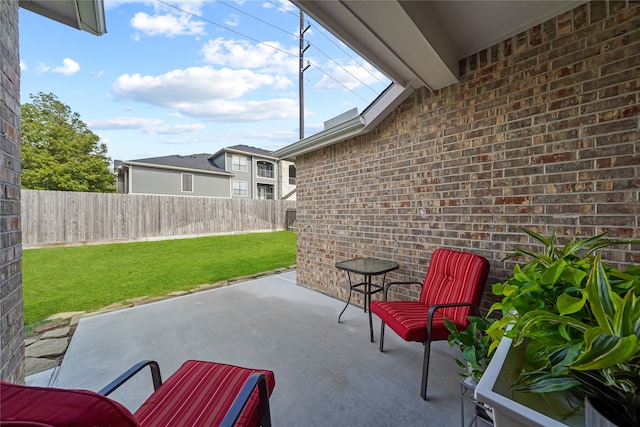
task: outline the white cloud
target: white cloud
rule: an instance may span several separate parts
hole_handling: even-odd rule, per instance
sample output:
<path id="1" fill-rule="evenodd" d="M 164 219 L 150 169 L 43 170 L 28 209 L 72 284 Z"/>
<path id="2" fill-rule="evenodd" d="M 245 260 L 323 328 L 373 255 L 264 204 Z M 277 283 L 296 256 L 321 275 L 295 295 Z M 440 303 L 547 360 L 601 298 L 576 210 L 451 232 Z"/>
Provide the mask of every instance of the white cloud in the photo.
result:
<path id="1" fill-rule="evenodd" d="M 175 107 L 184 103 L 200 102 L 225 98 L 237 98 L 252 90 L 271 85 L 281 86 L 282 82 L 277 77 L 265 74 L 256 73 L 249 70 L 232 70 L 227 68 L 217 69 L 205 65 L 205 67 L 192 67 L 182 70 L 174 70 L 162 75 L 155 76 L 135 74 L 131 75 L 125 74 L 120 76 L 113 85 L 113 90 L 116 96 L 123 99 L 128 99 L 165 107 Z"/>
<path id="2" fill-rule="evenodd" d="M 80 65 L 75 61 L 69 58 L 64 58 L 61 66 L 56 66 L 58 67 L 47 65 L 42 63 L 38 65 L 37 70 L 43 73 L 49 72 L 58 73 L 66 75 L 72 75 L 76 73 L 80 70 Z"/>
<path id="3" fill-rule="evenodd" d="M 205 34 L 205 22 L 194 20 L 192 16 L 187 14 L 181 14 L 179 15 L 171 13 L 163 15 L 158 15 L 152 16 L 142 12 L 137 12 L 131 20 L 132 27 L 145 34 L 151 36 L 163 35 L 169 37 L 173 37 L 181 35 L 201 35 Z"/>
<path id="4" fill-rule="evenodd" d="M 290 118 L 297 116 L 297 104 L 295 100 L 287 98 L 254 100 L 235 100 L 249 92 L 267 87 L 278 89 L 290 83 L 287 78 L 258 73 L 248 70 L 215 69 L 209 66 L 188 68 L 184 70 L 175 70 L 162 75 L 154 76 L 136 74 L 132 75 L 121 75 L 113 85 L 113 92 L 118 98 L 132 100 L 156 106 L 176 109 L 180 114 L 205 120 L 235 122 Z"/>
<path id="5" fill-rule="evenodd" d="M 263 8 L 268 9 L 275 7 L 277 7 L 279 11 L 284 12 L 293 12 L 297 11 L 297 9 L 295 5 L 292 4 L 290 0 L 277 0 L 275 5 L 271 2 L 264 2 L 263 4 Z"/>
<path id="6" fill-rule="evenodd" d="M 238 26 L 240 22 L 239 17 L 237 14 L 231 14 L 224 20 L 225 25 L 232 27 L 236 27 Z"/>
<path id="7" fill-rule="evenodd" d="M 351 63 L 343 67 L 333 64 L 329 67 L 328 73 L 331 77 L 324 75 L 322 79 L 314 87 L 320 90 L 341 88 L 345 87 L 351 90 L 367 85 L 372 85 L 388 79 L 385 76 L 369 64 L 363 66 L 352 61 Z M 338 82 L 342 83 L 341 86 Z"/>
<path id="8" fill-rule="evenodd" d="M 140 130 L 146 134 L 165 134 L 169 135 L 186 134 L 200 131 L 206 128 L 204 124 L 188 124 L 166 125 L 164 121 L 160 119 L 155 119 L 136 117 L 118 117 L 98 120 L 87 120 L 87 126 L 93 130 Z"/>
<path id="9" fill-rule="evenodd" d="M 205 62 L 212 64 L 237 68 L 257 69 L 266 72 L 278 75 L 287 74 L 298 74 L 298 48 L 292 47 L 287 47 L 276 41 L 266 41 L 260 44 L 252 44 L 248 41 L 217 38 L 206 43 L 200 52 L 204 57 Z"/>
<path id="10" fill-rule="evenodd" d="M 184 134 L 196 132 L 200 131 L 205 129 L 205 126 L 201 124 L 184 124 L 180 125 L 161 126 L 147 133 L 168 134 Z"/>
<path id="11" fill-rule="evenodd" d="M 160 119 L 154 119 L 134 117 L 115 117 L 117 118 L 112 118 L 97 120 L 87 120 L 87 125 L 90 129 L 103 130 L 114 130 L 137 129 L 146 129 L 148 128 L 162 125 L 164 121 Z"/>
<path id="12" fill-rule="evenodd" d="M 200 103 L 186 103 L 177 107 L 185 115 L 211 121 L 226 123 L 237 122 L 245 122 L 269 120 L 286 119 L 296 117 L 298 113 L 298 105 L 296 101 L 292 99 L 273 99 L 261 101 L 236 101 L 216 100 Z"/>

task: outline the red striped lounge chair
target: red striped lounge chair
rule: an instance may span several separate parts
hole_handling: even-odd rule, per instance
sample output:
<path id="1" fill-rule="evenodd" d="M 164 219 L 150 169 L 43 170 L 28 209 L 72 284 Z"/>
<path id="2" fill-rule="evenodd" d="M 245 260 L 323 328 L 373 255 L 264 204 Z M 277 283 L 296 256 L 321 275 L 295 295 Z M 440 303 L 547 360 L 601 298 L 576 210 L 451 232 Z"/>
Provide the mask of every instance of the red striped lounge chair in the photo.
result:
<path id="1" fill-rule="evenodd" d="M 92 391 L 26 386 L 0 381 L 0 426 L 7 427 L 27 426 L 38 427 L 60 426 L 69 427 L 164 427 L 271 426 L 269 397 L 275 385 L 274 372 L 267 370 L 258 370 L 211 362 L 188 360 L 163 383 L 157 361 L 141 361 L 97 393 Z M 147 366 L 150 367 L 155 391 L 133 414 L 118 402 L 106 397 Z"/>

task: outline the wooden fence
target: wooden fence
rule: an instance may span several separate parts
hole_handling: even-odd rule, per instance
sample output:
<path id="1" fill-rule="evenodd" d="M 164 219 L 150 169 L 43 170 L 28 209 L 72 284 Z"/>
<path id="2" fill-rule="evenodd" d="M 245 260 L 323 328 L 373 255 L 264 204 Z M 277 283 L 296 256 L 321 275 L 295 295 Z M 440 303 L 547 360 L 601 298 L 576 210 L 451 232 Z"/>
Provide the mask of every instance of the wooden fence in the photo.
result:
<path id="1" fill-rule="evenodd" d="M 295 210 L 296 201 L 276 200 L 250 200 L 181 196 L 116 194 L 21 190 L 22 243 L 25 248 L 50 245 L 98 243 L 122 241 L 154 240 L 259 231 L 270 231 L 286 229 L 288 224 L 287 211 Z"/>

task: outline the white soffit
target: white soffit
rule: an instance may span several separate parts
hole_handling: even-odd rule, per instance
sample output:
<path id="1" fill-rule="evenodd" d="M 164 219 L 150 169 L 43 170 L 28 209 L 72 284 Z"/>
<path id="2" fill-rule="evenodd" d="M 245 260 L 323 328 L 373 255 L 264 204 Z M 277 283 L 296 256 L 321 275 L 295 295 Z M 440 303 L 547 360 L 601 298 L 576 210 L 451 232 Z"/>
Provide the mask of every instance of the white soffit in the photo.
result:
<path id="1" fill-rule="evenodd" d="M 395 82 L 405 87 L 426 86 L 434 91 L 457 82 L 459 60 L 578 6 L 587 0 L 539 0 L 491 1 L 479 0 L 437 1 L 371 0 L 290 0 L 296 5 Z"/>
<path id="2" fill-rule="evenodd" d="M 19 0 L 19 6 L 23 8 L 53 20 L 77 29 L 85 31 L 98 36 L 102 35 L 106 33 L 106 26 L 103 0 Z"/>

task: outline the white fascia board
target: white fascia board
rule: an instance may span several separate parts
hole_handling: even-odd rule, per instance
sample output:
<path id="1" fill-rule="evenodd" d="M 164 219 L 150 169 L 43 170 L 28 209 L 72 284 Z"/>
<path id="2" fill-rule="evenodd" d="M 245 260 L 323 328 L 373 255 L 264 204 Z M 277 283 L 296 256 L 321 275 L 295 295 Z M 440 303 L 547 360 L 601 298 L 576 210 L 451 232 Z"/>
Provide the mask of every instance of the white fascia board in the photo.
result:
<path id="1" fill-rule="evenodd" d="M 274 152 L 274 156 L 283 160 L 295 161 L 296 156 L 304 154 L 329 146 L 346 139 L 360 134 L 366 125 L 362 115 L 361 115 L 357 117 L 306 138 Z"/>
<path id="2" fill-rule="evenodd" d="M 106 22 L 104 10 L 103 0 L 86 1 L 80 0 L 76 0 L 76 8 L 78 12 L 79 22 L 81 29 L 95 35 L 99 36 L 104 34 L 107 32 L 106 27 Z"/>
<path id="3" fill-rule="evenodd" d="M 185 168 L 172 166 L 152 164 L 150 163 L 135 162 L 129 161 L 123 161 L 121 166 L 134 166 L 150 168 L 170 170 L 186 172 L 194 173 L 198 173 L 214 175 L 234 176 L 234 174 L 228 172 L 206 171 L 208 170 L 199 169 Z"/>
<path id="4" fill-rule="evenodd" d="M 221 152 L 226 152 L 234 154 L 240 154 L 252 157 L 262 158 L 272 160 L 276 162 L 277 158 L 272 156 L 264 155 L 257 153 L 246 151 L 229 148 L 225 148 L 216 153 L 217 154 Z M 216 155 L 212 156 L 213 157 Z"/>
<path id="5" fill-rule="evenodd" d="M 362 133 L 369 132 L 390 114 L 416 90 L 413 86 L 404 87 L 394 83 L 373 103 L 361 114 L 364 116 L 365 126 Z"/>
<path id="6" fill-rule="evenodd" d="M 401 104 L 409 95 L 416 90 L 412 87 L 404 87 L 396 83 L 394 83 L 389 87 L 359 116 L 328 129 L 301 140 L 274 152 L 274 156 L 284 160 L 295 161 L 296 156 L 308 153 L 317 150 L 370 131 L 374 128 Z"/>

